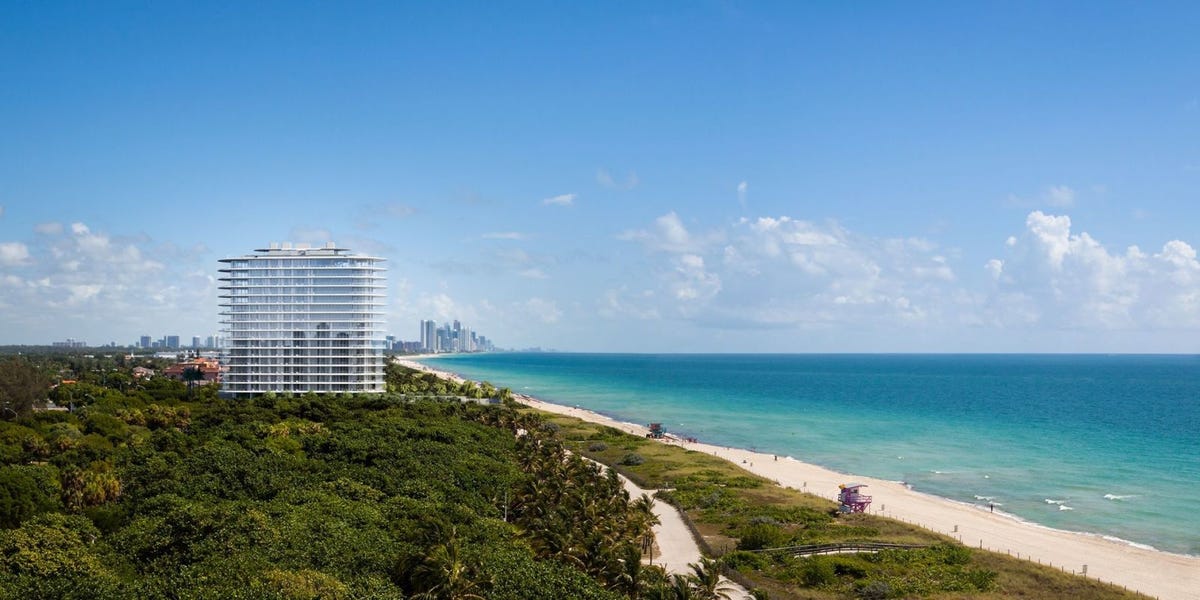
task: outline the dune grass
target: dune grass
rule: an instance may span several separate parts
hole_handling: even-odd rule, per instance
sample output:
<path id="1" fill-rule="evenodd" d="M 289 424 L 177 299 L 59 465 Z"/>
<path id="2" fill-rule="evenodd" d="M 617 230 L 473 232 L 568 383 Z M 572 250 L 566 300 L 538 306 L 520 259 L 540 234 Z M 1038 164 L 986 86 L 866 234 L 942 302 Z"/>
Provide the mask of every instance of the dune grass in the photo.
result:
<path id="1" fill-rule="evenodd" d="M 551 413 L 542 413 L 574 451 L 613 467 L 642 487 L 661 490 L 657 496 L 681 508 L 700 537 L 707 552 L 723 557 L 741 581 L 765 591 L 775 600 L 902 597 L 1047 600 L 1059 598 L 1132 599 L 1146 597 L 1121 588 L 1001 554 L 968 548 L 949 537 L 905 523 L 871 514 L 837 516 L 835 502 L 779 485 L 716 456 L 627 434 L 617 429 Z M 755 553 L 739 551 L 739 547 L 774 547 L 791 545 L 867 541 L 929 546 L 925 549 L 889 551 L 885 553 L 798 558 L 782 553 Z"/>

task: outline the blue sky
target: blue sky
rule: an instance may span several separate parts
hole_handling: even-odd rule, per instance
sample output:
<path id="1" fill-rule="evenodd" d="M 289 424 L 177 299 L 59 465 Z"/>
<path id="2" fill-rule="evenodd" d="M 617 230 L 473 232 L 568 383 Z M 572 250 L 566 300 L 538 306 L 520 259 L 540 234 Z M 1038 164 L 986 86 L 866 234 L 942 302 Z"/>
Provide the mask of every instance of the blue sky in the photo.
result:
<path id="1" fill-rule="evenodd" d="M 414 340 L 419 318 L 460 319 L 506 346 L 591 351 L 809 351 L 1196 352 L 1200 320 L 1200 48 L 1200 9 L 1193 3 L 553 3 L 8 3 L 0 4 L 0 343 L 37 343 L 73 337 L 96 343 L 133 341 L 140 334 L 210 335 L 217 330 L 216 261 L 277 241 L 336 243 L 390 259 L 390 331 Z"/>

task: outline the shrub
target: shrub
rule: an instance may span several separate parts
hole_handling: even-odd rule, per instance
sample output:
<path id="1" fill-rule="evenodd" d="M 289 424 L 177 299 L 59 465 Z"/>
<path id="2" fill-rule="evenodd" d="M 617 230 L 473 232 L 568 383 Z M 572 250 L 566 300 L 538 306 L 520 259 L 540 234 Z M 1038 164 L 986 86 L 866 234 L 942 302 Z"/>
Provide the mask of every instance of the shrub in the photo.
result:
<path id="1" fill-rule="evenodd" d="M 839 576 L 849 576 L 856 579 L 867 575 L 867 570 L 864 565 L 860 560 L 852 555 L 834 556 L 829 558 L 833 566 L 835 574 Z"/>
<path id="2" fill-rule="evenodd" d="M 743 528 L 739 537 L 738 550 L 755 550 L 782 546 L 788 538 L 785 532 L 776 524 L 760 522 L 751 524 Z"/>
<path id="3" fill-rule="evenodd" d="M 989 570 L 967 570 L 964 574 L 965 579 L 976 589 L 984 592 L 992 590 L 995 586 L 995 581 L 997 577 L 997 573 Z"/>
<path id="4" fill-rule="evenodd" d="M 859 588 L 857 594 L 861 600 L 886 600 L 892 593 L 892 588 L 887 582 L 875 580 L 868 583 Z"/>
<path id="5" fill-rule="evenodd" d="M 969 563 L 971 559 L 971 551 L 964 546 L 949 544 L 941 544 L 931 548 L 930 551 L 939 555 L 944 564 L 951 565 L 964 565 Z"/>
<path id="6" fill-rule="evenodd" d="M 740 550 L 736 550 L 721 557 L 721 561 L 730 568 L 736 570 L 748 569 L 749 570 L 761 570 L 767 567 L 768 562 L 768 558 L 758 553 L 748 552 Z"/>
<path id="7" fill-rule="evenodd" d="M 588 450 L 592 452 L 601 452 L 606 450 L 608 446 L 603 442 L 593 442 L 588 446 Z"/>
<path id="8" fill-rule="evenodd" d="M 816 587 L 834 582 L 836 578 L 835 568 L 831 561 L 823 557 L 812 557 L 804 561 L 801 572 L 801 577 L 804 584 L 811 587 Z"/>
<path id="9" fill-rule="evenodd" d="M 620 464 L 630 466 L 635 466 L 643 464 L 645 461 L 644 457 L 636 453 L 628 453 L 621 459 Z"/>

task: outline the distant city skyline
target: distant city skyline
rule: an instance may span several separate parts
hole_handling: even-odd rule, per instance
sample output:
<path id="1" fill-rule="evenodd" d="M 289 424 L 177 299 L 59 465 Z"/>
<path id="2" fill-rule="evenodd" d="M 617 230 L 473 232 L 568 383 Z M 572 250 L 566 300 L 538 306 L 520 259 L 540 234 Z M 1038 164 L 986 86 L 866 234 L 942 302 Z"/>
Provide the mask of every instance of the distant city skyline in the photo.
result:
<path id="1" fill-rule="evenodd" d="M 857 5 L 735 2 L 532 5 L 480 3 L 357 6 L 263 2 L 245 6 L 10 3 L 0 5 L 0 64 L 7 92 L 0 98 L 0 344 L 45 344 L 68 339 L 127 344 L 142 335 L 206 336 L 218 330 L 216 260 L 269 241 L 344 245 L 389 261 L 387 331 L 407 340 L 421 319 L 469 322 L 506 346 L 626 352 L 1200 352 L 1200 79 L 1200 4 L 996 3 Z"/>

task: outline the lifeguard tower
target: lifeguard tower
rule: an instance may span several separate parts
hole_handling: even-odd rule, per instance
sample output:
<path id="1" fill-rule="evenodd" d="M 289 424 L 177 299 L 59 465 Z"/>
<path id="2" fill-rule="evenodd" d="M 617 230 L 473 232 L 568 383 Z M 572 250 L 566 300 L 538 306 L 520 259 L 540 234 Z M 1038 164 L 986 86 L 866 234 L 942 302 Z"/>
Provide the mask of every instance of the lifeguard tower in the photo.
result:
<path id="1" fill-rule="evenodd" d="M 649 433 L 646 434 L 646 437 L 654 439 L 662 439 L 665 435 L 666 431 L 661 423 L 649 423 Z"/>
<path id="2" fill-rule="evenodd" d="M 838 497 L 840 505 L 838 510 L 842 513 L 864 513 L 872 502 L 872 497 L 861 493 L 860 489 L 868 486 L 864 484 L 850 483 L 838 485 L 840 490 Z"/>

